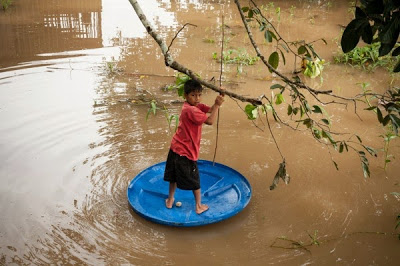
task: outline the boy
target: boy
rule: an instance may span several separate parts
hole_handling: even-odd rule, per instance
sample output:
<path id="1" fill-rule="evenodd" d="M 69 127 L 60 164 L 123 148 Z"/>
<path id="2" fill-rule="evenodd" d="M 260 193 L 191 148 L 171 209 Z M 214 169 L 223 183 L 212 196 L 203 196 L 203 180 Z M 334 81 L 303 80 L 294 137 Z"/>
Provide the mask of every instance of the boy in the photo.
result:
<path id="1" fill-rule="evenodd" d="M 214 124 L 218 111 L 224 100 L 223 95 L 218 95 L 213 106 L 211 107 L 201 103 L 202 85 L 194 80 L 188 80 L 184 86 L 184 95 L 185 101 L 183 105 L 180 117 L 180 121 L 176 132 L 173 137 L 168 155 L 164 176 L 164 180 L 169 182 L 169 195 L 166 201 L 166 208 L 172 208 L 174 203 L 174 194 L 177 187 L 184 190 L 192 190 L 194 195 L 196 206 L 196 213 L 200 214 L 208 210 L 208 206 L 201 203 L 201 198 L 200 181 L 197 163 L 199 153 L 202 125 L 204 123 L 210 125 Z M 210 113 L 209 117 L 206 113 Z"/>

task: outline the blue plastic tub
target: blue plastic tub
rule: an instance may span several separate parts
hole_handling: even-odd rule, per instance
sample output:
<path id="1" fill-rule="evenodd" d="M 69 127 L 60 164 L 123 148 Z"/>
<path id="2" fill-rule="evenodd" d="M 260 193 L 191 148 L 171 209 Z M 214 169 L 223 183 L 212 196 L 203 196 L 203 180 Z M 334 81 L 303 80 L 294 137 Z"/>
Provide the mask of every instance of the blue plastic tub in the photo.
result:
<path id="1" fill-rule="evenodd" d="M 192 191 L 189 191 L 177 189 L 175 193 L 175 202 L 182 202 L 181 208 L 174 205 L 172 209 L 165 208 L 165 200 L 168 196 L 168 191 L 169 183 L 164 181 L 163 178 L 165 167 L 165 162 L 158 163 L 140 172 L 130 183 L 127 190 L 127 196 L 130 204 L 134 211 L 146 219 L 161 224 L 173 226 L 199 226 L 218 222 L 234 216 L 247 206 L 251 198 L 252 192 L 251 187 L 248 181 L 245 177 L 235 170 L 222 164 L 204 160 L 199 160 L 198 165 L 200 177 L 202 197 L 202 203 L 208 205 L 210 209 L 199 215 L 195 211 L 195 201 Z"/>

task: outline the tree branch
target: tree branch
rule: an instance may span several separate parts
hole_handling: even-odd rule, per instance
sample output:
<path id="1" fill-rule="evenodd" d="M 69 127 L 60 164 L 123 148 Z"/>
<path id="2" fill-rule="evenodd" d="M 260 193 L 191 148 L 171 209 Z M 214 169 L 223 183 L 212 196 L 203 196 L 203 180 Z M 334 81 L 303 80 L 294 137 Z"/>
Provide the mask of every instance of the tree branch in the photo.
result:
<path id="1" fill-rule="evenodd" d="M 223 93 L 231 97 L 239 100 L 243 102 L 247 102 L 256 105 L 263 105 L 260 99 L 246 97 L 226 90 L 222 90 L 221 88 L 214 85 L 201 79 L 197 74 L 183 65 L 174 60 L 170 53 L 169 54 L 168 48 L 164 40 L 160 37 L 146 17 L 141 8 L 137 0 L 129 0 L 129 1 L 146 30 L 153 38 L 161 48 L 161 51 L 164 56 L 166 66 L 178 71 L 187 75 L 192 79 L 197 81 L 203 85 L 219 93 Z"/>
<path id="2" fill-rule="evenodd" d="M 234 0 L 239 12 L 246 31 L 253 46 L 257 54 L 257 55 L 268 68 L 270 71 L 274 73 L 282 79 L 286 84 L 305 89 L 308 91 L 317 95 L 320 94 L 331 94 L 332 92 L 331 90 L 325 91 L 320 91 L 313 89 L 306 85 L 302 82 L 294 81 L 282 74 L 269 64 L 268 62 L 262 54 L 259 48 L 254 39 L 250 28 L 247 22 L 244 14 L 240 4 L 238 0 Z"/>

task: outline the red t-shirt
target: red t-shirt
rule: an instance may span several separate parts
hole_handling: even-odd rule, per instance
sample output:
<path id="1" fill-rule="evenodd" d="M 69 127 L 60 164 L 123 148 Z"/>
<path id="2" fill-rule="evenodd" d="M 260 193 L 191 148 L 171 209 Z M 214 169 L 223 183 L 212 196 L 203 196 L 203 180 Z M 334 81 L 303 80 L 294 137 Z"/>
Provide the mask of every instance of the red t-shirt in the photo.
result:
<path id="1" fill-rule="evenodd" d="M 204 104 L 200 103 L 196 106 L 193 106 L 186 102 L 183 105 L 182 111 L 180 116 L 178 128 L 172 139 L 171 146 L 172 151 L 182 156 L 186 156 L 189 160 L 196 161 L 198 160 L 200 144 L 202 125 L 208 118 L 207 113 L 209 111 L 210 107 Z"/>

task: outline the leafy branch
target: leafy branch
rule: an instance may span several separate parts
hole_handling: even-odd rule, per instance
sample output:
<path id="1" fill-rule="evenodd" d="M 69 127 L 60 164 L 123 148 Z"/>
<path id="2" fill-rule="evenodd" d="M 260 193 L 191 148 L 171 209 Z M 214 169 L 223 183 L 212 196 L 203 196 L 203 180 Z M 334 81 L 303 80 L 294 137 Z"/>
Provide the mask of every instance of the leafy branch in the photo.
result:
<path id="1" fill-rule="evenodd" d="M 315 42 L 320 40 L 326 43 L 323 38 L 312 42 L 299 41 L 289 42 L 282 37 L 273 25 L 262 13 L 253 0 L 250 7 L 241 7 L 239 0 L 234 0 L 251 43 L 258 57 L 268 70 L 280 78 L 283 84 L 273 84 L 270 89 L 277 89 L 281 91 L 269 100 L 265 95 L 255 98 L 243 96 L 221 88 L 204 80 L 191 70 L 174 60 L 170 52 L 173 41 L 181 30 L 175 36 L 167 48 L 165 42 L 158 34 L 147 19 L 136 0 L 129 0 L 139 18 L 149 34 L 153 37 L 160 47 L 167 66 L 184 74 L 205 86 L 219 93 L 224 93 L 234 100 L 250 103 L 243 109 L 250 120 L 256 119 L 259 113 L 265 113 L 269 131 L 273 135 L 267 114 L 270 112 L 276 121 L 296 130 L 302 125 L 306 128 L 317 141 L 331 146 L 340 153 L 351 150 L 356 152 L 360 159 L 363 171 L 366 177 L 370 176 L 367 153 L 376 157 L 375 150 L 363 144 L 361 139 L 357 136 L 358 142 L 346 140 L 338 140 L 334 138 L 343 134 L 330 131 L 331 122 L 327 113 L 322 106 L 330 104 L 338 104 L 347 106 L 350 101 L 354 104 L 354 110 L 357 117 L 357 103 L 366 97 L 366 93 L 360 94 L 350 98 L 335 95 L 331 90 L 317 90 L 307 86 L 298 74 L 295 67 L 293 76 L 289 77 L 277 70 L 281 59 L 286 65 L 285 53 L 291 53 L 295 58 L 300 58 L 306 63 L 304 72 L 309 71 L 311 76 L 316 76 L 322 69 L 322 60 L 316 52 L 313 46 Z M 256 21 L 267 42 L 276 42 L 275 49 L 267 58 L 262 54 L 254 39 L 249 25 L 249 21 Z M 400 120 L 394 112 L 399 109 L 392 105 L 387 105 L 388 116 L 377 117 L 382 124 L 392 123 L 396 130 L 400 125 Z M 292 102 L 287 107 L 287 116 L 292 122 L 284 121 L 276 111 L 274 105 L 279 105 L 285 102 L 284 91 L 288 92 Z M 275 187 L 279 178 L 286 180 L 286 162 L 275 139 L 274 140 L 283 160 L 280 165 L 271 187 Z M 310 104 L 310 99 L 303 92 L 308 93 L 318 104 Z M 320 94 L 328 97 L 329 101 L 320 100 Z M 393 94 L 389 96 L 376 96 L 384 99 L 393 98 Z M 338 164 L 334 162 L 336 169 Z M 295 126 L 291 125 L 294 121 Z M 221 65 L 223 60 L 221 57 Z"/>
<path id="2" fill-rule="evenodd" d="M 157 43 L 160 47 L 162 53 L 164 57 L 165 64 L 171 68 L 187 75 L 192 79 L 197 81 L 203 85 L 219 93 L 224 93 L 230 97 L 237 99 L 243 102 L 248 102 L 257 105 L 263 104 L 256 98 L 252 98 L 240 95 L 227 90 L 223 90 L 215 85 L 200 78 L 199 75 L 194 72 L 178 62 L 173 58 L 165 42 L 156 31 L 143 12 L 137 0 L 129 0 L 137 15 L 140 20 L 148 33 Z"/>

